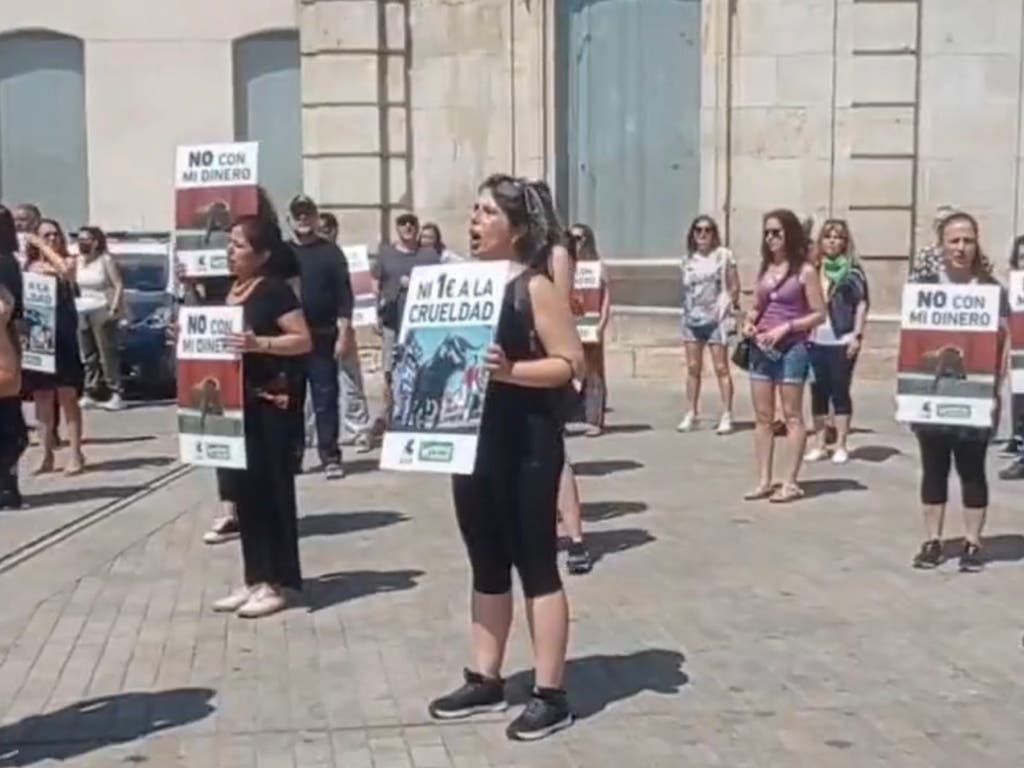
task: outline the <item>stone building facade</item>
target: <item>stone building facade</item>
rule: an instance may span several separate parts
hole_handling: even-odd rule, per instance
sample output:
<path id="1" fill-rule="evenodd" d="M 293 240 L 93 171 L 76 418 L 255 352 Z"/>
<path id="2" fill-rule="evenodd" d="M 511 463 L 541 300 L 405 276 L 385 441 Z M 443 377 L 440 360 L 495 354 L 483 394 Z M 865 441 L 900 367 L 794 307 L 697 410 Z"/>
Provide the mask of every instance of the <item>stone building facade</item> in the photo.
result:
<path id="1" fill-rule="evenodd" d="M 3 49 L 26 35 L 58 33 L 81 41 L 87 217 L 113 228 L 166 228 L 171 218 L 170 165 L 175 143 L 255 137 L 295 153 L 277 169 L 282 198 L 289 176 L 339 215 L 348 240 L 375 241 L 387 236 L 395 213 L 410 209 L 441 225 L 454 249 L 463 249 L 466 216 L 477 181 L 496 169 L 550 179 L 566 216 L 591 221 L 613 272 L 620 331 L 636 339 L 674 341 L 678 295 L 676 259 L 687 223 L 698 211 L 714 214 L 726 230 L 748 282 L 756 266 L 761 214 L 782 205 L 820 220 L 831 215 L 849 218 L 875 290 L 878 319 L 891 321 L 909 253 L 929 241 L 935 207 L 948 204 L 975 212 L 982 222 L 984 243 L 1000 264 L 1024 213 L 1021 166 L 1024 131 L 1024 8 L 1019 0 L 387 0 L 178 0 L 167 2 L 37 0 L 30 4 L 0 0 L 0 198 L 22 195 L 3 170 L 25 147 L 4 145 L 4 91 L 20 74 Z M 263 67 L 257 48 L 240 76 L 240 45 L 265 35 L 294 36 L 296 62 Z M 240 101 L 238 89 L 250 88 L 257 104 Z M 293 121 L 298 139 L 278 136 Z M 45 99 L 35 119 L 46 122 Z"/>

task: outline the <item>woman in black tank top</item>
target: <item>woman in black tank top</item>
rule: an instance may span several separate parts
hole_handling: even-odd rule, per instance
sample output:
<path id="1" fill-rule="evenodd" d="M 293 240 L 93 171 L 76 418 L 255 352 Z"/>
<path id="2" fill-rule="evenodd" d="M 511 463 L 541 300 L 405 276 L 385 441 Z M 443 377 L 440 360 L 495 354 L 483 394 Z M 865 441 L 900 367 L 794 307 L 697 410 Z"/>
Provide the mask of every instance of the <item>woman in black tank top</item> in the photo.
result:
<path id="1" fill-rule="evenodd" d="M 568 607 L 557 567 L 556 500 L 564 454 L 559 413 L 560 391 L 583 372 L 583 352 L 569 308 L 544 271 L 548 252 L 547 224 L 537 189 L 525 180 L 495 175 L 482 183 L 469 230 L 473 255 L 480 260 L 508 260 L 517 263 L 506 291 L 496 339 L 486 359 L 490 374 L 474 475 L 453 477 L 453 494 L 460 531 L 466 544 L 473 574 L 472 614 L 473 666 L 465 670 L 465 685 L 431 703 L 429 712 L 438 719 L 453 719 L 506 708 L 501 669 L 513 613 L 511 570 L 514 566 L 519 575 L 533 635 L 536 687 L 526 708 L 507 728 L 509 738 L 523 740 L 542 738 L 572 723 L 563 684 L 568 631 Z"/>

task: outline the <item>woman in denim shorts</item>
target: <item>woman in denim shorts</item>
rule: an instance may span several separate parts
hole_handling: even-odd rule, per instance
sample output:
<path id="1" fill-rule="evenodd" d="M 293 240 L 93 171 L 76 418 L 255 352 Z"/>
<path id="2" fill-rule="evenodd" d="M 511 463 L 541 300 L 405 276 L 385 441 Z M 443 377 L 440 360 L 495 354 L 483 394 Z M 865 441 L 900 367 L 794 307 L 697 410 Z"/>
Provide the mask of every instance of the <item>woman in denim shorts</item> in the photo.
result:
<path id="1" fill-rule="evenodd" d="M 743 330 L 744 336 L 752 339 L 749 372 L 755 416 L 755 445 L 758 469 L 758 486 L 743 497 L 748 500 L 768 499 L 778 504 L 799 499 L 803 494 L 797 482 L 806 444 L 806 430 L 803 418 L 803 393 L 810 366 L 807 342 L 809 332 L 825 319 L 825 307 L 819 275 L 807 259 L 808 242 L 800 221 L 791 210 L 775 210 L 764 216 L 761 266 L 755 293 L 755 304 L 747 316 Z M 772 466 L 774 443 L 773 425 L 777 393 L 780 397 L 787 430 L 790 458 L 784 481 L 777 487 L 772 481 Z"/>

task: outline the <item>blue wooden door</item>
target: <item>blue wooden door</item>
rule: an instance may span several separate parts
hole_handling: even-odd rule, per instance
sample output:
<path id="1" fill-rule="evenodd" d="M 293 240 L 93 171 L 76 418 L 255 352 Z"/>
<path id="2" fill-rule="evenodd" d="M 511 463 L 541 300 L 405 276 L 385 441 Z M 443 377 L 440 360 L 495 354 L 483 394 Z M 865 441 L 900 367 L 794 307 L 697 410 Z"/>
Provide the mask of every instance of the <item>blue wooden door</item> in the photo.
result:
<path id="1" fill-rule="evenodd" d="M 569 219 L 589 223 L 596 229 L 599 246 L 605 258 L 663 258 L 679 254 L 686 224 L 699 206 L 699 163 L 701 55 L 700 50 L 700 0 L 559 0 L 557 86 L 562 134 L 558 161 L 560 202 Z"/>

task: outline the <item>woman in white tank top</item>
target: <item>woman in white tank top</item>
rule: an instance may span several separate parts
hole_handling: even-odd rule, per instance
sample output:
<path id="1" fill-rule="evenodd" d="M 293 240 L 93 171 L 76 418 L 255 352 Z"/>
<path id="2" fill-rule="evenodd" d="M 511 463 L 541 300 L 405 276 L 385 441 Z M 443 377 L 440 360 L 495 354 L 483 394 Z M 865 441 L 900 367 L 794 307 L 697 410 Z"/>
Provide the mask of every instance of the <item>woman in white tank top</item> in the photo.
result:
<path id="1" fill-rule="evenodd" d="M 105 234 L 97 227 L 83 227 L 78 234 L 79 253 L 76 276 L 79 295 L 76 299 L 79 321 L 79 344 L 85 369 L 85 391 L 81 400 L 82 407 L 96 406 L 95 396 L 100 389 L 107 389 L 110 398 L 99 404 L 110 410 L 119 410 L 123 407 L 120 362 L 117 344 L 117 325 L 121 315 L 123 284 L 117 265 L 108 252 Z"/>

